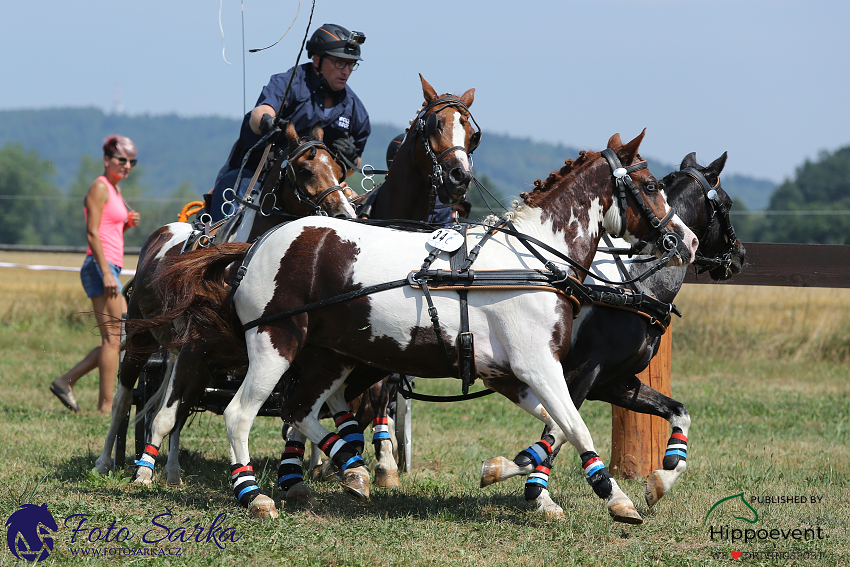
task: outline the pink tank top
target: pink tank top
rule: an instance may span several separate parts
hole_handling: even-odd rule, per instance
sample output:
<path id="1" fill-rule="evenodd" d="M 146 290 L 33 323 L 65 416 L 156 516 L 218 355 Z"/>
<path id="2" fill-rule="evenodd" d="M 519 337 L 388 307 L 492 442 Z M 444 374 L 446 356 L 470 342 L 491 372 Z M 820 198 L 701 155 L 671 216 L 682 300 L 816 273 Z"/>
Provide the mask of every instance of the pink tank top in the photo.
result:
<path id="1" fill-rule="evenodd" d="M 123 235 L 124 226 L 128 219 L 129 214 L 120 195 L 113 185 L 109 182 L 104 175 L 97 178 L 104 182 L 108 188 L 109 196 L 108 201 L 105 203 L 99 228 L 99 234 L 105 258 L 108 262 L 120 267 L 123 267 L 124 243 Z M 92 254 L 90 246 L 87 250 L 88 255 Z M 87 220 L 87 211 L 84 206 L 84 212 Z"/>

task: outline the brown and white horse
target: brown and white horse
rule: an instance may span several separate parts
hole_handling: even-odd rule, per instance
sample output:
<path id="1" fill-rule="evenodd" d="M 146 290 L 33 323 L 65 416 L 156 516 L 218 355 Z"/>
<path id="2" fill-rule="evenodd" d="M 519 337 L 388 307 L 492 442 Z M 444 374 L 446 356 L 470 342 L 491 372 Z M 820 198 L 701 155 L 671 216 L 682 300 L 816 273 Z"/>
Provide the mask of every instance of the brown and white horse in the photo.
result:
<path id="1" fill-rule="evenodd" d="M 232 207 L 233 216 L 211 229 L 230 232 L 227 240 L 242 242 L 253 240 L 282 221 L 312 214 L 322 214 L 346 218 L 354 217 L 354 211 L 339 186 L 345 171 L 322 142 L 323 132 L 320 127 L 314 127 L 309 137 L 300 138 L 291 123 L 281 135 L 288 148 L 272 165 L 251 202 Z M 160 299 L 152 286 L 163 258 L 181 254 L 196 230 L 190 223 L 175 222 L 160 228 L 151 235 L 140 252 L 137 272 L 128 301 L 128 318 L 148 317 L 159 312 L 161 306 Z M 112 466 L 112 452 L 118 429 L 132 402 L 132 390 L 147 359 L 145 355 L 170 340 L 172 328 L 163 328 L 154 333 L 137 334 L 127 339 L 126 352 L 135 353 L 124 357 L 120 365 L 118 388 L 114 399 L 111 425 L 106 437 L 103 451 L 96 463 L 97 471 L 104 475 Z M 166 473 L 168 484 L 181 484 L 178 454 L 180 427 L 173 427 L 177 419 L 176 410 L 172 399 L 173 416 L 160 411 L 155 422 L 155 436 L 161 437 L 173 430 Z M 190 357 L 188 352 L 184 354 L 186 365 L 203 371 L 204 357 Z M 138 482 L 149 482 L 152 471 L 152 462 L 137 476 Z M 174 357 L 169 355 L 166 376 L 170 376 L 174 366 Z M 188 404 L 180 414 L 180 426 L 188 415 Z"/>
<path id="2" fill-rule="evenodd" d="M 457 97 L 449 94 L 438 95 L 431 85 L 420 76 L 425 103 L 414 119 L 386 181 L 371 196 L 371 217 L 417 220 L 422 221 L 427 219 L 436 198 L 449 202 L 462 198 L 468 190 L 472 177 L 468 156 L 480 140 L 480 134 L 472 125 L 473 120 L 469 110 L 474 98 L 474 88 Z M 168 484 L 180 484 L 180 468 L 177 456 L 180 429 L 195 401 L 200 398 L 208 379 L 205 369 L 209 359 L 200 350 L 189 347 L 181 349 L 173 370 L 169 367 L 168 378 L 154 399 L 164 398 L 162 408 L 154 418 L 150 442 L 140 460 L 135 482 L 150 483 L 154 463 L 162 438 L 171 431 L 171 439 L 166 474 Z M 291 430 L 281 464 L 281 487 L 289 499 L 310 501 L 313 497 L 300 480 L 305 437 L 297 431 Z M 391 440 L 375 435 L 376 477 L 385 480 L 383 486 L 398 486 L 397 466 L 393 458 Z M 235 241 L 240 242 L 253 240 L 263 233 L 252 229 L 246 236 L 243 222 Z M 98 462 L 98 471 L 106 472 L 112 449 L 105 450 Z M 371 377 L 370 384 L 387 373 L 363 367 L 360 372 Z M 364 424 L 359 424 L 354 436 L 361 435 Z M 384 404 L 375 409 L 385 415 L 387 410 Z M 137 378 L 139 370 L 135 370 L 130 389 Z M 158 295 L 150 301 L 159 305 Z M 138 345 L 130 344 L 129 351 Z M 273 224 L 264 224 L 265 230 Z M 108 437 L 106 443 L 113 441 Z"/>
<path id="3" fill-rule="evenodd" d="M 645 498 L 648 506 L 653 506 L 672 489 L 673 484 L 685 470 L 690 418 L 685 406 L 640 382 L 636 375 L 646 367 L 658 348 L 665 324 L 654 323 L 646 316 L 620 308 L 601 305 L 584 307 L 574 323 L 569 353 L 560 361 L 573 403 L 578 409 L 586 399 L 603 401 L 638 412 L 661 416 L 670 422 L 672 433 L 665 451 L 662 468 L 651 473 L 647 479 Z M 732 201 L 720 184 L 720 174 L 726 162 L 726 153 L 706 167 L 699 166 L 693 153 L 683 159 L 679 169 L 660 181 L 669 202 L 683 221 L 700 237 L 695 264 L 709 273 L 713 280 L 725 280 L 741 272 L 745 261 L 746 250 L 736 236 L 729 217 Z M 481 487 L 519 475 L 530 475 L 525 485 L 525 498 L 536 511 L 548 516 L 563 517 L 563 509 L 553 501 L 547 488 L 550 472 L 560 447 L 547 427 L 538 442 L 521 452 L 511 461 L 503 457 L 488 458 L 482 463 Z M 651 296 L 668 305 L 672 304 L 683 283 L 686 267 L 669 265 L 634 285 L 634 289 Z M 615 258 L 609 254 L 597 252 L 592 271 L 610 281 L 621 281 L 633 278 L 646 271 L 649 265 L 647 256 Z M 596 283 L 590 275 L 584 283 Z M 613 241 L 614 247 L 622 247 L 622 242 Z"/>
<path id="4" fill-rule="evenodd" d="M 252 258 L 233 297 L 235 312 L 243 326 L 249 365 L 245 379 L 224 414 L 231 450 L 231 476 L 235 497 L 256 516 L 276 516 L 274 501 L 260 491 L 251 468 L 247 441 L 256 412 L 294 361 L 302 367 L 300 377 L 285 384 L 285 419 L 318 445 L 343 471 L 343 489 L 361 499 L 369 499 L 369 476 L 355 447 L 323 427 L 316 414 L 325 402 L 334 410 L 346 408 L 342 388 L 349 373 L 360 362 L 392 371 L 426 377 L 458 376 L 458 353 L 451 338 L 460 334 L 458 294 L 434 289 L 426 296 L 423 288 L 405 285 L 429 252 L 427 233 L 402 231 L 330 219 L 301 219 L 278 229 L 251 251 Z M 631 244 L 648 235 L 662 233 L 648 248 L 673 241 L 679 260 L 688 263 L 699 245 L 696 236 L 674 215 L 638 152 L 644 133 L 625 145 L 614 135 L 603 153 L 584 152 L 534 189 L 511 215 L 514 233 L 494 232 L 484 228 L 470 231 L 469 243 L 488 241 L 477 254 L 476 270 L 516 270 L 563 277 L 574 268 L 557 264 L 566 256 L 583 269 L 589 268 L 603 231 L 621 235 Z M 642 519 L 596 455 L 591 437 L 570 397 L 559 362 L 569 352 L 572 321 L 577 312 L 575 298 L 547 289 L 474 289 L 468 296 L 468 329 L 476 336 L 475 365 L 486 386 L 499 392 L 549 426 L 578 450 L 592 487 L 615 520 L 636 523 Z M 220 256 L 192 253 L 170 260 L 159 281 L 165 300 L 164 312 L 155 320 L 138 322 L 142 330 L 183 316 L 194 325 L 219 329 L 223 343 L 236 344 L 229 313 L 221 311 L 228 290 L 225 267 L 247 255 L 247 245 L 227 244 L 217 248 Z M 447 261 L 432 252 L 433 269 L 451 270 Z M 389 282 L 400 284 L 366 296 L 358 293 Z M 444 314 L 441 327 L 428 325 L 437 312 Z M 206 340 L 207 348 L 215 348 L 212 333 Z M 626 184 L 632 193 L 617 193 Z M 334 302 L 347 293 L 348 301 Z M 192 345 L 193 338 L 177 339 Z"/>

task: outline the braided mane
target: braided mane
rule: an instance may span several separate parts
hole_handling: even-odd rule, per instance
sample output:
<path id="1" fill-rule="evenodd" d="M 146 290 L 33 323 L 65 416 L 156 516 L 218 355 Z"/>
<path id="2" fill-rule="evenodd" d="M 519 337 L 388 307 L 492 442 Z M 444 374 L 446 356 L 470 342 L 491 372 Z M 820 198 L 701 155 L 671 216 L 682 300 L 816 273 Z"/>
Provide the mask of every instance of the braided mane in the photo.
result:
<path id="1" fill-rule="evenodd" d="M 558 184 L 568 175 L 575 172 L 590 162 L 598 156 L 598 152 L 588 151 L 579 151 L 579 156 L 574 160 L 569 159 L 565 161 L 565 165 L 557 171 L 550 173 L 545 181 L 538 179 L 534 181 L 534 187 L 531 192 L 524 192 L 519 195 L 527 206 L 536 206 L 554 186 Z"/>

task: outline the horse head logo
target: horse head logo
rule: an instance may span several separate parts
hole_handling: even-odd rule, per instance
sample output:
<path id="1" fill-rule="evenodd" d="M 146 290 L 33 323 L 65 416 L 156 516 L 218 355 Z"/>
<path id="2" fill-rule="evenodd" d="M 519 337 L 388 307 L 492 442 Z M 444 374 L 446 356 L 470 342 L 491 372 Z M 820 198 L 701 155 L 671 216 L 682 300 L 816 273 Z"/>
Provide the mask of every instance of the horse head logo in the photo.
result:
<path id="1" fill-rule="evenodd" d="M 759 517 L 757 511 L 748 503 L 744 497 L 744 492 L 736 494 L 718 500 L 709 510 L 704 519 L 703 525 L 704 527 L 709 516 L 718 506 L 727 501 L 735 499 L 739 499 L 748 508 L 753 512 L 755 518 L 751 519 L 745 517 L 733 516 L 736 519 L 742 520 L 752 524 L 756 523 Z"/>
<path id="2" fill-rule="evenodd" d="M 7 541 L 10 551 L 18 558 L 33 562 L 40 562 L 49 556 L 54 544 L 51 533 L 58 531 L 58 525 L 45 503 L 40 506 L 32 504 L 21 505 L 19 510 L 10 515 L 6 522 L 7 530 Z"/>

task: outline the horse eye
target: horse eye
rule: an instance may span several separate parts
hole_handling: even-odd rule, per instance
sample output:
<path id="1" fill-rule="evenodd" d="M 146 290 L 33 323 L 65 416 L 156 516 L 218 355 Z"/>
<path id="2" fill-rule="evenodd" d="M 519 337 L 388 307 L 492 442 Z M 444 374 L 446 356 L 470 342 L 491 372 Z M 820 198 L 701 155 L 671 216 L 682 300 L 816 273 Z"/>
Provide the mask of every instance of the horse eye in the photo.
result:
<path id="1" fill-rule="evenodd" d="M 645 185 L 645 191 L 650 192 L 656 192 L 658 188 L 656 182 L 650 182 Z"/>

